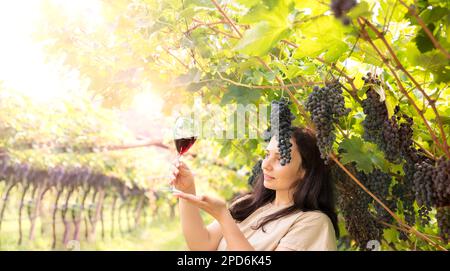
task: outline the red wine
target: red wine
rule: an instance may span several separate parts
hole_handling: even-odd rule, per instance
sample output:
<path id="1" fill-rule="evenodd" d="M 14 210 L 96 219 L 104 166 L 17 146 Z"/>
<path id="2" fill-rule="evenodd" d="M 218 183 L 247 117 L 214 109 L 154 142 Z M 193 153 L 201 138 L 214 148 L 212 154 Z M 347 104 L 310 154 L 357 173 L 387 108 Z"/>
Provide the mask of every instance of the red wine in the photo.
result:
<path id="1" fill-rule="evenodd" d="M 195 137 L 187 137 L 189 138 L 185 138 L 175 139 L 175 142 L 176 148 L 179 154 L 182 155 L 188 151 L 195 142 L 197 138 Z"/>

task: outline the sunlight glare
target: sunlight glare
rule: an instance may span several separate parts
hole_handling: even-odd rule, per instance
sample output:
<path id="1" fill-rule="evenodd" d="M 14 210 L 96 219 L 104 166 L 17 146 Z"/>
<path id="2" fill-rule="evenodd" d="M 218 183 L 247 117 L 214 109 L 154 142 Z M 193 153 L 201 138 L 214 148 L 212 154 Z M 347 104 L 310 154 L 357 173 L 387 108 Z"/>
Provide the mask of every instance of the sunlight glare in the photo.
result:
<path id="1" fill-rule="evenodd" d="M 2 38 L 2 43 L 0 43 L 0 81 L 2 81 L 5 88 L 12 89 L 25 94 L 38 101 L 50 102 L 49 101 L 62 98 L 70 92 L 80 93 L 87 88 L 86 82 L 80 81 L 79 74 L 76 70 L 69 70 L 63 67 L 61 62 L 56 60 L 50 63 L 45 60 L 46 56 L 40 46 L 33 41 L 32 35 L 35 30 L 34 25 L 38 23 L 38 20 L 44 18 L 40 13 L 41 5 L 45 0 L 16 0 L 3 2 L 0 11 L 0 34 Z M 50 0 L 50 2 L 54 2 L 61 5 L 74 16 L 82 17 L 83 11 L 94 6 L 97 1 L 85 0 L 70 1 L 64 0 Z M 84 15 L 88 14 L 89 18 L 97 18 L 102 16 L 91 16 L 97 14 L 91 14 L 84 12 Z M 92 10 L 99 12 L 98 6 Z"/>

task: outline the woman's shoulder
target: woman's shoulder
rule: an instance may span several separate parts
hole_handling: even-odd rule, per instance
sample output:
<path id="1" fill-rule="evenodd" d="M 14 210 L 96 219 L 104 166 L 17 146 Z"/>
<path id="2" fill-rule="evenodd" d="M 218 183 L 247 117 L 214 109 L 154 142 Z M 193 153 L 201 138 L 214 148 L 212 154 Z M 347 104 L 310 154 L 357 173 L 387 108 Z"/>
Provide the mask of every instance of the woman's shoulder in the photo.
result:
<path id="1" fill-rule="evenodd" d="M 315 225 L 320 224 L 327 224 L 332 225 L 331 219 L 328 216 L 328 215 L 319 210 L 315 210 L 313 211 L 300 211 L 297 216 L 296 222 L 304 224 L 304 223 L 315 224 Z"/>

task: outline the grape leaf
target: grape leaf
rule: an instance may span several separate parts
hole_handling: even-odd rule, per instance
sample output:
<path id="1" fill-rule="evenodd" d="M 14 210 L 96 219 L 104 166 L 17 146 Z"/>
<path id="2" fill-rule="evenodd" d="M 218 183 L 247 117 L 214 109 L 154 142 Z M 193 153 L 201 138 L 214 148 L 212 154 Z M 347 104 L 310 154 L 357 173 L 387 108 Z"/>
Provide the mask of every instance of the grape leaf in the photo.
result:
<path id="1" fill-rule="evenodd" d="M 250 89 L 245 87 L 232 85 L 228 89 L 228 90 L 223 96 L 221 101 L 221 105 L 224 105 L 232 101 L 234 101 L 244 105 L 246 104 L 255 103 L 259 99 L 261 95 L 261 91 L 257 89 Z"/>
<path id="2" fill-rule="evenodd" d="M 290 31 L 291 25 L 289 14 L 293 10 L 293 5 L 288 3 L 285 1 L 280 1 L 277 5 L 272 8 L 263 5 L 259 5 L 251 10 L 247 15 L 242 18 L 241 23 L 245 23 L 254 24 L 251 28 L 246 31 L 235 47 L 235 50 L 246 55 L 257 56 L 264 56 L 282 39 L 286 37 Z"/>
<path id="3" fill-rule="evenodd" d="M 366 173 L 370 173 L 375 166 L 383 170 L 387 170 L 387 163 L 383 155 L 377 148 L 374 144 L 364 141 L 360 138 L 354 136 L 349 139 L 345 138 L 339 146 L 339 148 L 345 151 L 341 155 L 342 157 L 341 162 L 345 164 L 355 162 L 357 169 Z"/>
<path id="4" fill-rule="evenodd" d="M 345 29 L 339 21 L 330 16 L 324 16 L 308 22 L 301 26 L 300 30 L 303 37 L 300 41 L 300 47 L 295 51 L 294 57 L 298 58 L 309 57 L 316 57 L 325 52 L 324 58 L 328 61 L 334 61 L 340 57 L 348 48 L 348 44 L 343 41 L 345 36 Z M 325 35 L 322 33 L 328 33 Z"/>

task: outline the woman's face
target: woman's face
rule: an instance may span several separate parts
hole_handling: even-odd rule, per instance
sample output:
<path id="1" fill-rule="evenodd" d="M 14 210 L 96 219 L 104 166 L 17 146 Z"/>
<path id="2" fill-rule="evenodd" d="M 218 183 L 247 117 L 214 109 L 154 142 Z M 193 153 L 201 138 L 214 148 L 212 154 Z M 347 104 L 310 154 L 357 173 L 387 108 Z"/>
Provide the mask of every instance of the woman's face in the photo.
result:
<path id="1" fill-rule="evenodd" d="M 296 182 L 300 179 L 303 178 L 304 172 L 300 165 L 302 163 L 300 154 L 298 151 L 298 147 L 293 139 L 291 137 L 290 142 L 292 143 L 291 152 L 291 159 L 290 163 L 286 164 L 285 166 L 281 166 L 280 162 L 281 158 L 278 149 L 278 142 L 275 137 L 272 137 L 266 149 L 266 154 L 264 159 L 262 163 L 262 168 L 264 175 L 264 185 L 267 189 L 278 190 L 288 190 L 294 187 Z"/>

